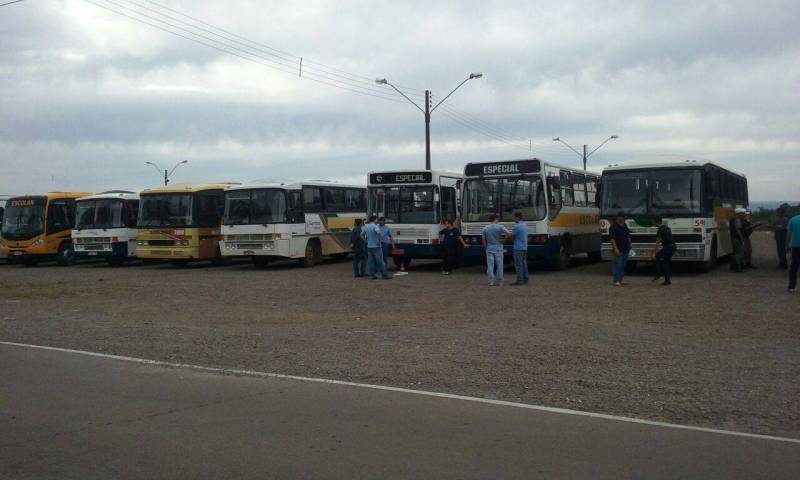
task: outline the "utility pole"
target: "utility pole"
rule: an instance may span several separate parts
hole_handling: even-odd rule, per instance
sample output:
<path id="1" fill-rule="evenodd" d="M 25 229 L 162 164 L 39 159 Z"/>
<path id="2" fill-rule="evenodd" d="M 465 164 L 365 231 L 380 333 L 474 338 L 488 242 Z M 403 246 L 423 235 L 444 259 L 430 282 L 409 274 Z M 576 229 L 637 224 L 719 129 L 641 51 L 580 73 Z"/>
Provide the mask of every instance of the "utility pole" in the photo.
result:
<path id="1" fill-rule="evenodd" d="M 164 185 L 167 186 L 169 182 L 171 176 L 174 172 L 180 165 L 188 163 L 188 159 L 175 164 L 171 171 L 166 169 L 163 170 Z M 144 163 L 151 165 L 161 174 L 161 168 L 153 162 L 148 161 Z"/>
<path id="2" fill-rule="evenodd" d="M 426 145 L 426 157 L 425 166 L 426 170 L 431 170 L 430 141 L 430 90 L 425 90 L 425 123 Z"/>
<path id="3" fill-rule="evenodd" d="M 587 161 L 590 156 L 609 141 L 613 139 L 619 139 L 618 135 L 612 135 L 591 151 L 592 152 L 587 153 L 588 146 L 584 144 L 583 147 L 583 154 L 564 141 L 560 139 L 560 137 L 553 138 L 553 141 L 562 143 L 582 158 L 584 172 L 587 168 Z"/>
<path id="4" fill-rule="evenodd" d="M 481 78 L 483 73 L 473 72 L 447 95 L 434 106 L 431 107 L 431 90 L 425 90 L 425 109 L 421 108 L 417 103 L 412 100 L 404 93 L 384 78 L 380 79 L 376 79 L 376 83 L 380 85 L 387 85 L 391 87 L 423 113 L 425 124 L 426 148 L 426 155 L 425 166 L 426 170 L 431 170 L 430 139 L 430 123 L 431 115 L 435 109 L 441 105 L 444 101 L 469 80 Z"/>

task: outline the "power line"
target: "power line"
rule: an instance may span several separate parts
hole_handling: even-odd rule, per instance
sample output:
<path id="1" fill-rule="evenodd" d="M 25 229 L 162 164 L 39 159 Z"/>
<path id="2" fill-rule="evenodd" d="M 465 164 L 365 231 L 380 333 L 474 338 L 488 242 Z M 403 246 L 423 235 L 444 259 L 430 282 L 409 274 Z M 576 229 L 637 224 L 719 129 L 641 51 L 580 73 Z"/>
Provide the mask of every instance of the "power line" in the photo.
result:
<path id="1" fill-rule="evenodd" d="M 274 60 L 219 40 L 214 39 L 187 28 L 172 23 L 110 0 L 100 0 L 133 13 L 139 16 L 134 16 L 104 5 L 99 4 L 93 1 L 85 0 L 88 2 L 117 14 L 121 15 L 169 33 L 239 57 L 289 74 L 296 75 L 295 64 Z M 306 78 L 313 81 L 358 93 L 394 101 L 398 100 L 383 90 L 352 83 L 314 72 L 306 72 Z M 138 17 L 144 17 L 160 23 L 171 28 L 165 28 Z M 170 29 L 176 29 L 206 41 L 202 41 L 182 34 Z M 249 56 L 256 57 L 259 61 L 254 60 Z M 183 22 L 186 26 L 192 26 Z"/>
<path id="2" fill-rule="evenodd" d="M 17 3 L 24 1 L 22 0 L 14 0 L 12 1 L 0 4 L 0 8 L 1 7 Z"/>

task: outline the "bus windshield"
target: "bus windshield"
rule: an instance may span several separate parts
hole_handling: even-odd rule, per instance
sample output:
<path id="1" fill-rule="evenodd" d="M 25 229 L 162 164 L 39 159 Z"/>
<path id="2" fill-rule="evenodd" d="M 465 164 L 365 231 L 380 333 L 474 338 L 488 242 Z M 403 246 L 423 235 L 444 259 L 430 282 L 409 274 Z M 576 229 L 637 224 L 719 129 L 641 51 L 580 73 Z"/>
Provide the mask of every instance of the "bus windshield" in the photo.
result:
<path id="1" fill-rule="evenodd" d="M 96 228 L 100 229 L 117 228 L 121 228 L 125 227 L 123 220 L 123 200 L 119 199 L 100 199 L 96 200 L 85 200 L 77 202 L 76 225 L 76 229 L 83 229 Z"/>
<path id="2" fill-rule="evenodd" d="M 498 179 L 470 179 L 465 183 L 463 219 L 468 222 L 487 222 L 492 214 L 498 214 L 501 221 L 513 221 L 513 212 L 520 212 L 526 220 L 542 220 L 546 214 L 546 199 L 541 177 L 529 177 Z"/>
<path id="3" fill-rule="evenodd" d="M 2 237 L 8 240 L 23 240 L 32 238 L 44 232 L 44 214 L 45 198 L 41 197 L 28 197 L 26 198 L 18 198 L 12 199 L 7 202 L 2 225 Z"/>
<path id="4" fill-rule="evenodd" d="M 164 194 L 147 194 L 141 196 L 138 225 L 144 227 L 190 226 L 193 224 L 192 207 L 192 203 L 193 195 L 182 193 L 166 193 Z"/>
<path id="5" fill-rule="evenodd" d="M 702 189 L 701 188 L 702 174 L 701 170 L 679 170 L 659 169 L 650 171 L 618 172 L 604 173 L 602 183 L 602 215 L 613 215 L 620 211 L 630 214 L 692 214 L 701 212 Z"/>
<path id="6" fill-rule="evenodd" d="M 387 223 L 422 224 L 437 224 L 439 220 L 438 210 L 435 200 L 435 186 L 394 186 L 390 187 L 369 188 L 370 212 L 386 218 Z"/>
<path id="7" fill-rule="evenodd" d="M 228 225 L 236 225 L 282 223 L 287 222 L 287 204 L 285 191 L 278 189 L 258 189 L 254 190 L 234 190 L 225 193 L 225 207 L 223 224 Z"/>

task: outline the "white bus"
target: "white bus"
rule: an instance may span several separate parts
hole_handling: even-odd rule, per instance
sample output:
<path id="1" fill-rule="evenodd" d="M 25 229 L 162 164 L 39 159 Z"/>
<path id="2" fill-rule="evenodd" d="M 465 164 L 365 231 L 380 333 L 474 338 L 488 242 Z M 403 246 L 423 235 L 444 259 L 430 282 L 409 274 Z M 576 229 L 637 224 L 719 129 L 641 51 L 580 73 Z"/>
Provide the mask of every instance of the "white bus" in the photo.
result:
<path id="1" fill-rule="evenodd" d="M 139 203 L 139 194 L 131 191 L 114 190 L 76 199 L 76 223 L 71 235 L 77 258 L 104 258 L 110 265 L 119 265 L 136 257 L 137 223 Z"/>
<path id="2" fill-rule="evenodd" d="M 429 259 L 440 258 L 439 243 L 439 233 L 445 220 L 458 221 L 458 200 L 463 176 L 459 173 L 428 170 L 403 170 L 386 172 L 371 172 L 368 176 L 368 214 L 386 217 L 386 223 L 390 225 L 396 248 L 404 251 L 402 262 L 407 269 L 413 259 Z"/>
<path id="3" fill-rule="evenodd" d="M 298 259 L 303 266 L 310 267 L 320 262 L 323 256 L 347 255 L 350 251 L 349 246 L 350 235 L 356 218 L 364 218 L 366 213 L 366 190 L 363 186 L 345 185 L 322 181 L 310 181 L 298 183 L 254 184 L 231 187 L 225 190 L 225 210 L 223 222 L 221 251 L 224 256 L 252 257 L 256 267 L 265 267 L 270 260 L 285 259 Z"/>
<path id="4" fill-rule="evenodd" d="M 601 219 L 603 234 L 603 259 L 611 259 L 613 255 L 608 236 L 608 229 L 618 212 L 626 213 L 635 257 L 630 258 L 631 268 L 635 268 L 637 261 L 653 261 L 656 228 L 652 224 L 653 216 L 662 216 L 665 222 L 672 230 L 677 249 L 672 261 L 695 262 L 705 270 L 711 269 L 719 257 L 731 254 L 733 250 L 729 229 L 729 221 L 736 207 L 747 208 L 748 202 L 747 180 L 745 176 L 710 162 L 699 160 L 686 160 L 609 166 L 603 172 L 601 194 Z"/>
<path id="5" fill-rule="evenodd" d="M 461 223 L 465 240 L 469 245 L 465 257 L 483 257 L 482 232 L 492 214 L 498 214 L 500 223 L 510 230 L 513 226 L 513 213 L 518 211 L 522 213 L 529 229 L 528 250 L 529 259 L 547 259 L 558 269 L 567 268 L 573 255 L 587 253 L 592 261 L 600 260 L 601 241 L 599 217 L 599 210 L 596 205 L 596 195 L 599 179 L 598 174 L 552 164 L 537 159 L 517 160 L 466 164 L 464 173 L 463 201 Z M 512 248 L 510 239 L 505 247 L 508 254 Z"/>

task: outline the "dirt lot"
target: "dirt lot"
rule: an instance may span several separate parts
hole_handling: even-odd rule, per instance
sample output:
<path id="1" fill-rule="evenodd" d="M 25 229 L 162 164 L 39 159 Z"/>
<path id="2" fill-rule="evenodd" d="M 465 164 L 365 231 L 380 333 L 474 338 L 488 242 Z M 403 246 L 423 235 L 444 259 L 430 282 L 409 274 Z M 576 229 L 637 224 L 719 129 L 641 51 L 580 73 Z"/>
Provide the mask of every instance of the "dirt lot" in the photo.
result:
<path id="1" fill-rule="evenodd" d="M 179 269 L 166 265 L 111 268 L 101 264 L 84 264 L 72 268 L 0 266 L 0 339 L 183 362 L 331 378 L 449 392 L 728 429 L 800 437 L 800 297 L 786 293 L 786 271 L 776 271 L 771 237 L 763 232 L 756 237 L 756 261 L 761 269 L 737 275 L 722 267 L 709 274 L 679 271 L 670 288 L 652 284 L 648 270 L 629 277 L 631 285 L 617 289 L 610 284 L 610 264 L 582 263 L 562 273 L 534 267 L 529 287 L 488 288 L 480 266 L 465 268 L 445 278 L 434 264 L 413 267 L 410 275 L 385 282 L 351 278 L 349 261 L 329 262 L 309 270 L 288 263 L 257 271 L 248 262 L 225 267 L 199 266 Z"/>

